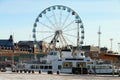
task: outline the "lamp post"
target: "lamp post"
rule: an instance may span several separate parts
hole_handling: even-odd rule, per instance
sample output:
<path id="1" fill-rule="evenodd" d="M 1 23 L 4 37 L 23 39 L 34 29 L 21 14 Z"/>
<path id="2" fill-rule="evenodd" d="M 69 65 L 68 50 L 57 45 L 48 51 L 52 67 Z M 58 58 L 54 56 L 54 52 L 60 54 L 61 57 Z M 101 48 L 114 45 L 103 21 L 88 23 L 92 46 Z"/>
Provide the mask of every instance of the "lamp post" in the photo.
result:
<path id="1" fill-rule="evenodd" d="M 111 46 L 110 49 L 112 52 L 112 44 L 113 38 L 111 38 L 110 41 Z"/>
<path id="2" fill-rule="evenodd" d="M 12 55 L 12 68 L 13 70 L 14 62 L 14 42 L 13 44 Z"/>
<path id="3" fill-rule="evenodd" d="M 118 43 L 118 53 L 120 53 L 120 43 Z"/>

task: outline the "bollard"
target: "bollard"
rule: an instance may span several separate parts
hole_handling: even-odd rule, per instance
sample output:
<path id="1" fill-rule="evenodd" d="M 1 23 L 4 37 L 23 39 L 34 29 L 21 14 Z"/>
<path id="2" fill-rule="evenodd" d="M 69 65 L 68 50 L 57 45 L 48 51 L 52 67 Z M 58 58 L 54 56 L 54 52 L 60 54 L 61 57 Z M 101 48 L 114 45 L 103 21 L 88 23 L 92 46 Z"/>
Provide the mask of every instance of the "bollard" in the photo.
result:
<path id="1" fill-rule="evenodd" d="M 12 70 L 12 72 L 17 72 L 14 70 Z"/>
<path id="2" fill-rule="evenodd" d="M 34 73 L 34 70 L 32 70 L 32 73 Z"/>
<path id="3" fill-rule="evenodd" d="M 12 72 L 17 72 L 14 70 L 12 70 Z"/>
<path id="4" fill-rule="evenodd" d="M 43 71 L 39 70 L 39 74 L 41 74 L 41 72 Z"/>
<path id="5" fill-rule="evenodd" d="M 26 70 L 26 73 L 28 73 L 28 70 Z"/>
<path id="6" fill-rule="evenodd" d="M 20 70 L 16 70 L 17 74 L 19 71 Z"/>
<path id="7" fill-rule="evenodd" d="M 31 73 L 31 70 L 29 70 L 28 73 Z"/>
<path id="8" fill-rule="evenodd" d="M 53 71 L 48 71 L 48 74 L 53 74 Z"/>
<path id="9" fill-rule="evenodd" d="M 28 72 L 26 71 L 28 70 L 24 70 L 24 73 Z"/>
<path id="10" fill-rule="evenodd" d="M 22 73 L 22 70 L 20 70 L 20 73 Z"/>
<path id="11" fill-rule="evenodd" d="M 118 77 L 120 77 L 120 69 L 118 72 Z"/>
<path id="12" fill-rule="evenodd" d="M 60 73 L 60 71 L 57 71 L 58 76 Z"/>

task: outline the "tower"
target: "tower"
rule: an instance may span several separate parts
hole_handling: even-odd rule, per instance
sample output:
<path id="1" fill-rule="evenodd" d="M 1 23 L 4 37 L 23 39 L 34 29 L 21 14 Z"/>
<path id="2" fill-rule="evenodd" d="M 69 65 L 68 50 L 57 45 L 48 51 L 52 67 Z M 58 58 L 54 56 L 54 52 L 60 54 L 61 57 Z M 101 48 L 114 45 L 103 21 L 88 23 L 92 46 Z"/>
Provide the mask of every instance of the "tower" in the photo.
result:
<path id="1" fill-rule="evenodd" d="M 101 35 L 100 27 L 99 25 L 98 36 L 98 48 L 100 48 L 100 47 Z"/>

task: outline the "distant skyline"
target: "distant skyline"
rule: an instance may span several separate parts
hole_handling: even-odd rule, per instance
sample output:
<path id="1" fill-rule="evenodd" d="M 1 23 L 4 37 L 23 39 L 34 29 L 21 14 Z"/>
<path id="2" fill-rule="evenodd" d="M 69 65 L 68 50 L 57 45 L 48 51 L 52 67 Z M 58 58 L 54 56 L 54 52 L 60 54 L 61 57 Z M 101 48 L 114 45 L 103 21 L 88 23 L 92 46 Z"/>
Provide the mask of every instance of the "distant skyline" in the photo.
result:
<path id="1" fill-rule="evenodd" d="M 12 34 L 14 37 L 14 41 L 17 42 L 21 40 L 33 40 L 32 35 L 33 24 L 34 24 L 36 18 L 40 12 L 50 6 L 57 5 L 64 5 L 69 7 L 78 13 L 81 18 L 84 25 L 85 32 L 85 36 L 84 45 L 91 45 L 98 46 L 98 35 L 99 25 L 101 28 L 101 47 L 106 47 L 109 49 L 111 48 L 110 41 L 111 37 L 113 39 L 112 44 L 112 48 L 114 51 L 118 51 L 118 43 L 120 43 L 120 0 L 0 0 L 0 39 L 7 39 Z"/>

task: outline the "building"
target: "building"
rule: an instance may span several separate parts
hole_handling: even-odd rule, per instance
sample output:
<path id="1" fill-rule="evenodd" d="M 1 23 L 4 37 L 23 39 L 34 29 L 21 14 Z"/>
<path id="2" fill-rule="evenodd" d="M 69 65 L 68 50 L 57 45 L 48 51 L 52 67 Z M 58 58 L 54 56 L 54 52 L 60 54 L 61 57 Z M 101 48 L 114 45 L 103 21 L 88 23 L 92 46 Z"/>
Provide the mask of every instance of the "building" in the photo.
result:
<path id="1" fill-rule="evenodd" d="M 7 56 L 9 55 L 12 55 L 13 51 L 14 43 L 13 42 L 13 38 L 11 34 L 9 39 L 1 39 L 0 42 L 0 61 L 9 60 L 12 58 Z M 5 56 L 6 56 L 6 57 L 5 58 Z"/>
<path id="2" fill-rule="evenodd" d="M 95 46 L 86 45 L 88 46 L 82 46 L 82 50 L 86 52 L 85 53 L 86 57 L 89 56 L 93 59 L 96 60 L 96 59 L 101 60 L 108 61 L 106 62 L 111 62 L 119 66 L 120 66 L 119 62 L 120 64 L 120 55 L 115 53 L 112 51 L 113 52 L 109 51 L 107 51 L 109 50 L 105 47 L 99 49 L 98 47 L 93 47 Z"/>
<path id="3" fill-rule="evenodd" d="M 0 48 L 3 50 L 9 50 L 13 49 L 13 44 L 14 46 L 13 39 L 12 35 L 11 34 L 9 39 L 4 39 L 0 40 Z"/>
<path id="4" fill-rule="evenodd" d="M 48 48 L 48 47 L 47 43 L 43 41 L 39 41 L 35 43 L 34 41 L 19 41 L 17 45 L 21 52 L 22 51 L 26 51 L 30 53 L 34 53 L 37 54 L 42 53 L 40 54 L 45 53 L 46 53 Z"/>
<path id="5" fill-rule="evenodd" d="M 34 53 L 34 42 L 32 41 L 19 41 L 17 45 L 20 51 L 28 51 L 30 53 Z"/>

